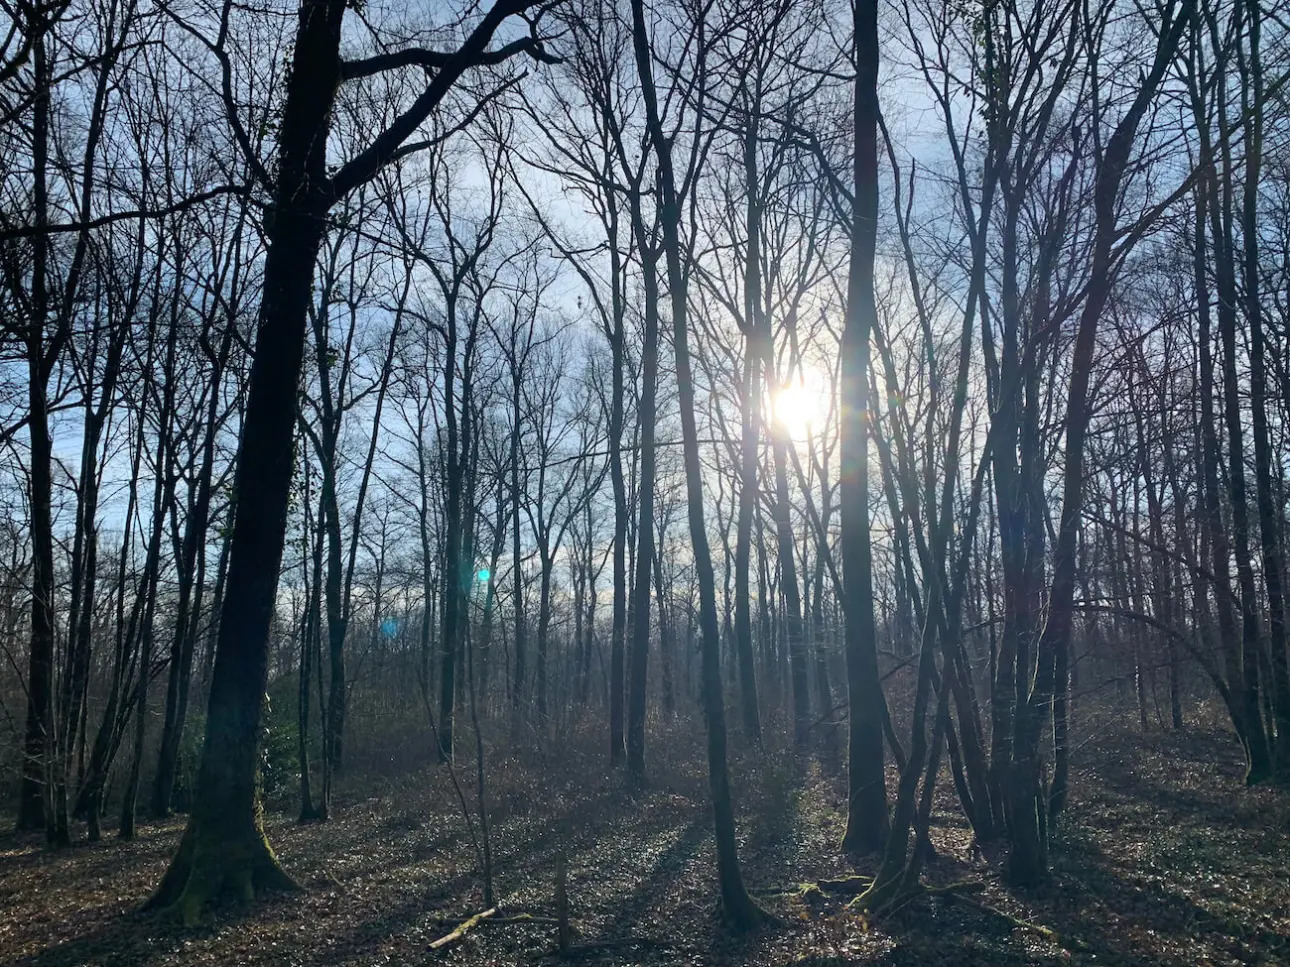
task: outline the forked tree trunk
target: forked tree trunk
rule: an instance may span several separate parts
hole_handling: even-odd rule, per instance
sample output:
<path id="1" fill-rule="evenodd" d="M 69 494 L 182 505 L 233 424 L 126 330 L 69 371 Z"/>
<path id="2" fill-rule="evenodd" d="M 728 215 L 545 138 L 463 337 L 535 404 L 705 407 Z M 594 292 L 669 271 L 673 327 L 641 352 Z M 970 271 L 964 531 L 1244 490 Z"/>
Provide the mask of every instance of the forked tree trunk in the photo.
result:
<path id="1" fill-rule="evenodd" d="M 633 48 L 646 114 L 647 128 L 659 169 L 660 217 L 671 297 L 674 349 L 682 436 L 689 528 L 700 601 L 699 614 L 702 668 L 701 685 L 708 737 L 708 769 L 714 820 L 718 875 L 723 914 L 734 929 L 749 929 L 764 920 L 764 914 L 747 893 L 739 866 L 734 815 L 727 763 L 727 739 L 720 664 L 720 626 L 717 609 L 715 578 L 704 513 L 702 465 L 700 459 L 692 365 L 688 349 L 686 276 L 683 268 L 679 231 L 681 212 L 671 154 L 671 144 L 662 127 L 652 67 L 653 56 L 647 31 L 643 0 L 632 0 Z"/>
<path id="2" fill-rule="evenodd" d="M 1151 71 L 1141 81 L 1135 97 L 1116 126 L 1099 160 L 1094 188 L 1095 230 L 1089 286 L 1076 334 L 1067 399 L 1066 445 L 1061 514 L 1055 543 L 1048 619 L 1039 640 L 1035 680 L 1026 701 L 1019 704 L 1014 732 L 1013 768 L 1010 780 L 1010 850 L 1007 874 L 1013 885 L 1032 885 L 1047 874 L 1047 804 L 1042 783 L 1038 746 L 1056 686 L 1054 656 L 1070 647 L 1078 546 L 1084 494 L 1084 447 L 1090 414 L 1089 390 L 1098 322 L 1112 291 L 1119 194 L 1139 126 L 1175 54 L 1195 0 L 1183 0 L 1171 9 L 1160 32 Z"/>

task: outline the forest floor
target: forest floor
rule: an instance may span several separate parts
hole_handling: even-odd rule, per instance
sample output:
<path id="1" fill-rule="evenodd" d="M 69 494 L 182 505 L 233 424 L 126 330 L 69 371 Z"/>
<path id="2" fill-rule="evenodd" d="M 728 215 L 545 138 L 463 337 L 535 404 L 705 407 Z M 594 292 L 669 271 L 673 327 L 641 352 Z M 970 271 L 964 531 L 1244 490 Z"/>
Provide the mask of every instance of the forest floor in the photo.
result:
<path id="1" fill-rule="evenodd" d="M 804 900 L 785 892 L 793 884 L 857 872 L 836 854 L 842 830 L 843 781 L 816 763 L 796 767 L 785 754 L 746 755 L 734 767 L 745 878 L 780 922 L 748 937 L 732 938 L 714 916 L 713 853 L 700 727 L 654 736 L 655 772 L 645 790 L 633 791 L 604 765 L 598 742 L 570 740 L 561 755 L 493 761 L 489 777 L 498 913 L 445 950 L 429 945 L 484 907 L 474 851 L 448 774 L 431 768 L 397 780 L 346 779 L 330 823 L 298 827 L 287 814 L 269 813 L 268 837 L 305 892 L 218 910 L 205 927 L 187 930 L 164 918 L 137 912 L 176 847 L 183 820 L 143 825 L 139 838 L 48 851 L 38 838 L 0 837 L 0 965 L 193 965 L 555 964 L 554 871 L 565 862 L 575 963 L 596 965 L 1089 964 L 1153 965 L 1290 964 L 1290 795 L 1243 786 L 1237 743 L 1219 729 L 1141 735 L 1122 724 L 1092 729 L 1086 720 L 1074 758 L 1071 805 L 1054 838 L 1053 877 L 1048 885 L 1022 896 L 1001 886 L 998 857 L 976 853 L 946 781 L 932 830 L 938 854 L 925 875 L 930 884 L 980 879 L 983 889 L 970 897 L 926 896 L 876 921 L 846 910 L 842 899 Z M 469 802 L 472 755 L 462 754 L 457 769 Z"/>

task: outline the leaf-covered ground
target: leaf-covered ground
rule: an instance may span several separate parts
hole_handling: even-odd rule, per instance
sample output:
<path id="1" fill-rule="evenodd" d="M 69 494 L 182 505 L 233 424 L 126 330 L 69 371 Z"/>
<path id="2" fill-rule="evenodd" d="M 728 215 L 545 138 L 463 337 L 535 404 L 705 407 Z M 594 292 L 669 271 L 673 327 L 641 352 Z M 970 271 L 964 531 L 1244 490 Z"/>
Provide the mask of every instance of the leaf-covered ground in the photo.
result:
<path id="1" fill-rule="evenodd" d="M 636 791 L 603 765 L 597 736 L 548 756 L 526 755 L 524 764 L 491 751 L 490 808 L 499 912 L 443 951 L 429 946 L 484 906 L 474 849 L 449 775 L 433 768 L 395 781 L 348 777 L 331 823 L 298 827 L 288 815 L 270 813 L 269 835 L 280 856 L 306 892 L 218 910 L 206 926 L 188 931 L 161 917 L 136 913 L 176 845 L 183 820 L 145 825 L 134 843 L 113 840 L 50 853 L 37 838 L 0 837 L 0 964 L 45 967 L 80 965 L 316 965 L 557 963 L 554 891 L 557 867 L 566 864 L 574 959 L 583 964 L 915 965 L 940 964 L 1290 965 L 1290 801 L 1283 792 L 1244 788 L 1236 743 L 1220 730 L 1141 735 L 1116 725 L 1086 731 L 1075 754 L 1071 809 L 1055 836 L 1053 881 L 1033 894 L 1017 895 L 1000 886 L 997 855 L 977 852 L 952 800 L 942 797 L 932 834 L 939 852 L 926 874 L 930 884 L 980 879 L 984 888 L 968 897 L 924 897 L 874 922 L 845 910 L 843 899 L 794 895 L 794 885 L 855 872 L 835 851 L 841 832 L 842 780 L 817 762 L 796 766 L 785 754 L 744 755 L 735 767 L 745 878 L 780 922 L 748 938 L 731 939 L 714 916 L 713 855 L 701 749 L 692 730 L 655 735 L 652 782 Z M 472 755 L 461 755 L 459 779 L 470 801 Z"/>

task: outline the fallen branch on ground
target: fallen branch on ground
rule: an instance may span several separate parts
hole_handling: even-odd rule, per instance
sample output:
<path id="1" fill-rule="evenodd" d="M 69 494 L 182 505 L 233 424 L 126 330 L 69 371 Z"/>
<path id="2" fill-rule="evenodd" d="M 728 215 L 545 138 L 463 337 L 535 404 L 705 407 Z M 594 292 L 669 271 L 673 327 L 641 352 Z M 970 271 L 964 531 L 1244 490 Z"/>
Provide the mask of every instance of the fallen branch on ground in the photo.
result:
<path id="1" fill-rule="evenodd" d="M 449 946 L 460 940 L 471 930 L 482 922 L 496 915 L 498 907 L 493 907 L 472 916 L 464 921 L 451 932 L 428 945 L 433 950 L 438 950 Z"/>
<path id="2" fill-rule="evenodd" d="M 998 908 L 984 902 L 961 894 L 958 898 L 984 912 L 1000 918 L 1012 924 L 1015 928 L 1025 930 L 1053 943 L 1058 943 L 1058 935 L 1054 930 L 1046 926 L 1014 916 Z"/>
<path id="3" fill-rule="evenodd" d="M 774 897 L 785 896 L 795 896 L 802 899 L 817 895 L 833 894 L 847 896 L 855 896 L 865 891 L 872 883 L 872 877 L 856 875 L 832 879 L 822 879 L 815 881 L 792 884 L 785 887 L 754 891 L 762 895 Z"/>

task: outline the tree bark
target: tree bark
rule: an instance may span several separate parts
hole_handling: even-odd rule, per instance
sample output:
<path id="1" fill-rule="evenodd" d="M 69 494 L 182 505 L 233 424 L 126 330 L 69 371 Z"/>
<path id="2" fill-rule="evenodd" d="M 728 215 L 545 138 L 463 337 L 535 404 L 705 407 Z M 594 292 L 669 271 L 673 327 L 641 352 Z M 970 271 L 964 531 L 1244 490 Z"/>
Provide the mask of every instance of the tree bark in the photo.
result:
<path id="1" fill-rule="evenodd" d="M 727 739 L 720 665 L 720 629 L 716 601 L 716 586 L 704 512 L 702 467 L 700 459 L 692 364 L 688 348 L 686 275 L 682 263 L 682 249 L 679 232 L 681 212 L 669 140 L 663 130 L 653 76 L 653 55 L 646 27 L 643 0 L 632 0 L 633 47 L 646 113 L 647 132 L 658 164 L 660 195 L 660 219 L 671 299 L 674 350 L 682 433 L 689 528 L 699 595 L 703 702 L 708 734 L 707 752 L 710 791 L 713 808 L 719 886 L 723 913 L 734 929 L 749 929 L 764 920 L 764 914 L 747 893 L 739 866 L 734 815 L 727 763 Z"/>
<path id="2" fill-rule="evenodd" d="M 856 62 L 853 127 L 856 146 L 853 171 L 854 193 L 846 318 L 841 350 L 841 432 L 842 466 L 840 478 L 846 662 L 849 705 L 848 794 L 847 822 L 842 847 L 851 852 L 875 852 L 883 847 L 888 830 L 882 720 L 884 701 L 879 677 L 874 609 L 869 504 L 869 366 L 870 336 L 876 316 L 874 273 L 878 207 L 877 137 L 879 108 L 877 94 L 879 50 L 876 0 L 857 0 L 854 6 L 854 39 Z"/>

